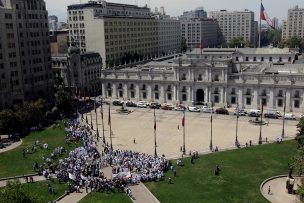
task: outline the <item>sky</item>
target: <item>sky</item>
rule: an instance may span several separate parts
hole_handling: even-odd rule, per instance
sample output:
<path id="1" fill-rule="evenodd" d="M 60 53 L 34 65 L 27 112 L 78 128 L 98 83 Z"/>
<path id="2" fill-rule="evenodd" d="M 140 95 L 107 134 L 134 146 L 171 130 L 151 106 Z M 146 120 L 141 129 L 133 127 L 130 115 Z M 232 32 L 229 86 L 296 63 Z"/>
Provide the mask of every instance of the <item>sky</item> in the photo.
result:
<path id="1" fill-rule="evenodd" d="M 204 7 L 206 11 L 210 11 L 219 10 L 225 9 L 230 11 L 247 9 L 255 12 L 256 21 L 258 19 L 260 7 L 260 0 L 108 0 L 106 1 L 118 3 L 135 4 L 141 6 L 148 5 L 153 11 L 155 7 L 165 7 L 166 13 L 172 16 L 177 16 L 181 15 L 183 11 L 193 10 L 198 7 Z M 286 1 L 280 0 L 263 0 L 263 4 L 267 13 L 271 18 L 276 17 L 280 20 L 286 19 L 288 9 L 293 7 L 298 4 L 300 8 L 304 8 L 304 0 L 290 0 Z M 66 15 L 67 5 L 83 2 L 84 4 L 88 0 L 45 0 L 49 15 L 57 15 L 60 21 L 66 21 Z"/>

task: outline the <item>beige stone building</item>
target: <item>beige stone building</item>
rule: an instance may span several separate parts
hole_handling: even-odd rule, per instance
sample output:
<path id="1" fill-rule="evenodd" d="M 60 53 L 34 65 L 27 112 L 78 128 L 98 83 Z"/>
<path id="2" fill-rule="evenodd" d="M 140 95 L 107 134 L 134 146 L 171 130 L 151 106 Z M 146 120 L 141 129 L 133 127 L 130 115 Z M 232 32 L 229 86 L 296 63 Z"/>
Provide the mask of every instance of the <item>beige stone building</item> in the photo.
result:
<path id="1" fill-rule="evenodd" d="M 196 18 L 198 19 L 186 19 L 181 21 L 181 30 L 182 36 L 186 41 L 188 49 L 203 47 L 214 46 L 220 44 L 222 41 L 222 35 L 217 21 L 213 19 L 202 18 L 200 19 Z"/>
<path id="2" fill-rule="evenodd" d="M 304 23 L 303 25 L 304 19 L 304 8 L 300 8 L 297 6 L 296 5 L 293 9 L 289 9 L 288 12 L 287 20 L 285 21 L 283 21 L 282 34 L 282 38 L 283 40 L 287 40 L 295 36 L 299 37 L 304 38 Z"/>
<path id="3" fill-rule="evenodd" d="M 15 0 L 1 0 L 0 9 L 0 94 L 0 109 L 15 104 L 21 104 L 28 101 L 42 97 L 51 101 L 52 89 L 52 73 L 51 69 L 48 24 L 48 14 L 45 7 L 45 2 L 42 0 L 31 1 Z"/>
<path id="4" fill-rule="evenodd" d="M 224 38 L 226 42 L 230 42 L 233 38 L 238 37 L 243 37 L 245 41 L 246 41 L 254 45 L 256 45 L 257 39 L 256 31 L 257 27 L 255 22 L 254 19 L 254 12 L 248 10 L 240 11 L 232 11 L 222 10 L 220 11 L 213 11 L 209 12 L 209 17 L 217 20 L 222 33 Z"/>
<path id="5" fill-rule="evenodd" d="M 70 42 L 80 48 L 82 52 L 90 51 L 99 52 L 103 59 L 103 66 L 105 67 L 133 62 L 140 59 L 147 59 L 163 53 L 173 52 L 181 46 L 176 47 L 178 43 L 177 33 L 179 33 L 180 28 L 174 32 L 173 29 L 177 29 L 176 22 L 167 20 L 161 21 L 151 16 L 150 9 L 146 7 L 140 7 L 131 5 L 111 3 L 103 1 L 90 1 L 89 3 L 72 5 L 68 6 L 68 19 L 70 32 L 69 34 Z M 159 48 L 159 41 L 167 43 Z M 171 33 L 173 34 L 168 42 L 167 40 Z M 175 45 L 168 45 L 172 42 Z"/>

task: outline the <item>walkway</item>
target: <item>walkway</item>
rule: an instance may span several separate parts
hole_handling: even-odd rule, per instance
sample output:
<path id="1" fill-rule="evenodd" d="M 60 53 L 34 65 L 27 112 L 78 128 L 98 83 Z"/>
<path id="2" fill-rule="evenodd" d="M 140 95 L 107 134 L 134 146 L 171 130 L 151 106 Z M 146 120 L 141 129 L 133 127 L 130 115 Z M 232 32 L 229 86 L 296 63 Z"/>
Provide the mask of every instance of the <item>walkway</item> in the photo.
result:
<path id="1" fill-rule="evenodd" d="M 262 195 L 268 200 L 273 203 L 296 203 L 301 202 L 297 199 L 296 195 L 288 194 L 286 190 L 286 176 L 279 176 L 273 179 L 270 179 L 263 184 L 262 183 L 261 189 Z M 295 188 L 298 183 L 299 185 L 299 179 L 295 178 L 296 179 L 295 184 Z M 268 194 L 268 191 L 270 185 L 270 194 Z"/>
<path id="2" fill-rule="evenodd" d="M 130 186 L 131 191 L 132 189 L 132 194 L 134 198 L 133 202 L 136 203 L 160 203 L 156 198 L 146 187 L 143 183 L 141 183 L 138 185 Z"/>
<path id="3" fill-rule="evenodd" d="M 78 202 L 82 199 L 91 192 L 89 190 L 89 193 L 86 193 L 85 189 L 81 189 L 79 194 L 75 192 L 70 194 L 66 196 L 62 199 L 59 201 L 57 202 L 60 203 L 74 203 Z M 105 177 L 110 178 L 112 177 L 112 171 L 111 167 L 107 167 L 101 170 L 103 171 Z"/>
<path id="4" fill-rule="evenodd" d="M 9 143 L 9 144 L 8 146 L 4 148 L 0 148 L 0 153 L 1 153 L 14 149 L 18 147 L 22 144 L 22 138 L 21 140 L 17 142 Z M 8 137 L 9 136 L 3 135 L 0 136 L 2 140 L 3 139 L 4 139 Z"/>
<path id="5" fill-rule="evenodd" d="M 9 181 L 18 180 L 22 183 L 26 183 L 26 180 L 23 178 L 15 178 L 17 179 L 13 179 L 0 181 L 0 187 L 5 187 L 8 180 Z M 46 179 L 42 176 L 35 175 L 37 176 L 33 176 L 34 180 L 34 182 L 41 181 L 45 181 Z"/>

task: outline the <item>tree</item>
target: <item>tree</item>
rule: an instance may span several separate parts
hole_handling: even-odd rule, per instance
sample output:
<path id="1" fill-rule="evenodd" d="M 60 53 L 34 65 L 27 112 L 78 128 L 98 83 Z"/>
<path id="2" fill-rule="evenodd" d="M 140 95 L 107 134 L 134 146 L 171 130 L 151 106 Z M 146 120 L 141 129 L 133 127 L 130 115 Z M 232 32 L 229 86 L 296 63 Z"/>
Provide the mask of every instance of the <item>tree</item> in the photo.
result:
<path id="1" fill-rule="evenodd" d="M 290 38 L 287 42 L 288 47 L 291 48 L 299 48 L 301 52 L 304 48 L 304 39 L 299 37 L 293 36 L 295 37 Z"/>
<path id="2" fill-rule="evenodd" d="M 30 194 L 24 190 L 24 189 L 19 181 L 9 181 L 8 183 L 7 181 L 7 186 L 0 190 L 0 203 L 34 203 L 41 202 L 39 198 Z"/>
<path id="3" fill-rule="evenodd" d="M 185 38 L 182 38 L 181 43 L 181 51 L 182 53 L 187 51 L 187 43 Z"/>
<path id="4" fill-rule="evenodd" d="M 55 97 L 55 105 L 61 113 L 62 112 L 69 113 L 73 111 L 73 105 L 72 96 L 70 92 L 68 91 L 66 91 L 62 88 L 61 88 L 56 92 Z"/>
<path id="5" fill-rule="evenodd" d="M 14 111 L 7 109 L 6 109 L 0 112 L 0 134 L 6 134 L 11 135 L 17 133 L 21 131 L 23 127 L 21 121 L 20 117 Z"/>
<path id="6" fill-rule="evenodd" d="M 252 47 L 252 45 L 248 42 L 246 40 L 245 41 L 243 37 L 236 37 L 232 39 L 228 45 L 230 47 L 236 47 L 240 48 L 247 47 Z"/>
<path id="7" fill-rule="evenodd" d="M 296 140 L 299 144 L 300 146 L 304 146 L 304 118 L 301 118 L 298 124 L 297 125 L 297 131 L 298 131 L 295 140 L 296 138 Z"/>

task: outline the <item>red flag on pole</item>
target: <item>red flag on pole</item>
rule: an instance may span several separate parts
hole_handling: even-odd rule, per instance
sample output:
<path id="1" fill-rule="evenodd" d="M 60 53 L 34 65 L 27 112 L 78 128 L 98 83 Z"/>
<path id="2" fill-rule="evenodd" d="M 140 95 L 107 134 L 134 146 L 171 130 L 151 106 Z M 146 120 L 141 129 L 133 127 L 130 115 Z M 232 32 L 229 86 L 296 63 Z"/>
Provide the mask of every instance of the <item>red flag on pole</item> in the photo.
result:
<path id="1" fill-rule="evenodd" d="M 155 108 L 154 111 L 154 130 L 156 130 L 156 121 Z"/>
<path id="2" fill-rule="evenodd" d="M 109 112 L 108 121 L 108 125 L 112 124 L 111 123 L 111 118 L 110 107 L 110 103 L 109 106 Z"/>
<path id="3" fill-rule="evenodd" d="M 185 124 L 185 111 L 183 111 L 182 125 L 184 128 Z"/>

